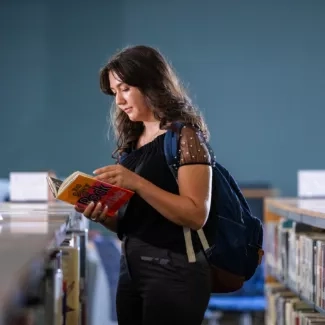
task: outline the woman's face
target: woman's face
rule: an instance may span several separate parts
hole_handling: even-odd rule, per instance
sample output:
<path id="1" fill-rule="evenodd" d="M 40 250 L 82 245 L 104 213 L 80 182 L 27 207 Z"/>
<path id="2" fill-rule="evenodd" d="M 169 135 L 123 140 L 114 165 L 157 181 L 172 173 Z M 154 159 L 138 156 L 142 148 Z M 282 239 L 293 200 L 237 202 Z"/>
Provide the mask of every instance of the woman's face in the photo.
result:
<path id="1" fill-rule="evenodd" d="M 130 86 L 122 82 L 114 72 L 109 71 L 109 79 L 110 87 L 115 97 L 116 104 L 120 109 L 126 113 L 131 121 L 151 121 L 153 118 L 153 114 L 145 99 L 145 97 L 138 88 Z"/>

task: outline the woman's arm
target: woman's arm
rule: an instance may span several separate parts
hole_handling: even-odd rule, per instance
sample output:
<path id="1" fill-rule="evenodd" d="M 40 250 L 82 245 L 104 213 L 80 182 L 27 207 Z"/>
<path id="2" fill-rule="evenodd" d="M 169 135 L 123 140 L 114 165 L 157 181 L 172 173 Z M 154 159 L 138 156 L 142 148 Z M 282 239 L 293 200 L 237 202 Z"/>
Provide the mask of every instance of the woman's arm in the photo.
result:
<path id="1" fill-rule="evenodd" d="M 106 218 L 99 221 L 100 224 L 102 225 L 107 229 L 111 231 L 116 233 L 117 231 L 117 218 L 116 216 L 114 217 L 106 217 Z"/>
<path id="2" fill-rule="evenodd" d="M 204 225 L 209 214 L 211 201 L 212 183 L 212 175 L 211 158 L 208 149 L 203 141 L 199 136 L 196 129 L 189 127 L 184 127 L 181 132 L 179 145 L 180 157 L 178 172 L 178 177 L 179 195 L 168 192 L 160 188 L 144 178 L 120 165 L 107 166 L 94 171 L 96 178 L 118 186 L 128 188 L 134 191 L 162 215 L 174 223 L 194 229 L 199 229 Z"/>
<path id="3" fill-rule="evenodd" d="M 166 218 L 175 223 L 182 226 L 186 226 L 196 230 L 200 229 L 205 223 L 209 214 L 211 202 L 212 182 L 212 168 L 208 165 L 199 164 L 185 165 L 179 168 L 178 175 L 179 195 L 170 193 L 158 187 L 152 183 L 140 177 L 135 189 L 136 192 L 155 209 Z"/>
<path id="4" fill-rule="evenodd" d="M 209 151 L 203 140 L 196 129 L 191 127 L 182 127 L 179 144 L 180 156 L 178 175 L 179 195 L 170 193 L 141 178 L 138 183 L 136 190 L 138 194 L 164 216 L 168 219 L 180 225 L 189 227 L 196 230 L 202 228 L 206 221 L 210 211 L 212 186 L 212 174 L 211 159 Z"/>

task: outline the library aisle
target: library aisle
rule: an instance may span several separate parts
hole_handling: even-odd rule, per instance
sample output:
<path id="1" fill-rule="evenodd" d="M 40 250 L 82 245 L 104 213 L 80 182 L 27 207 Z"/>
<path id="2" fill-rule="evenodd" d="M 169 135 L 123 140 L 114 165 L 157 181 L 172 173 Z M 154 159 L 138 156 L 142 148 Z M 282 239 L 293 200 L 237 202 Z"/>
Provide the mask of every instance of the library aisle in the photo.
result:
<path id="1" fill-rule="evenodd" d="M 284 198 L 272 199 L 265 199 L 265 209 L 264 213 L 265 229 L 265 274 L 266 278 L 265 291 L 268 306 L 265 316 L 265 325 L 315 325 L 325 324 L 325 199 L 288 199 Z"/>

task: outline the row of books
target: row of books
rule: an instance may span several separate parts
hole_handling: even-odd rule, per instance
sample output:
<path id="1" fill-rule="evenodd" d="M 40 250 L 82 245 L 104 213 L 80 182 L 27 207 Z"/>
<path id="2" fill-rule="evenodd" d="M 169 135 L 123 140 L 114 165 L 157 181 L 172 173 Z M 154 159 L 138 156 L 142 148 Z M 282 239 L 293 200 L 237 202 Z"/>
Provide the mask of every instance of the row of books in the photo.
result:
<path id="1" fill-rule="evenodd" d="M 266 253 L 266 274 L 273 276 L 305 300 L 321 309 L 325 309 L 325 230 L 313 227 L 309 225 L 297 223 L 289 220 L 281 220 L 278 222 L 267 223 L 266 228 L 266 245 L 265 249 Z"/>
<path id="2" fill-rule="evenodd" d="M 265 325 L 318 325 L 325 324 L 325 315 L 318 312 L 309 304 L 304 301 L 294 293 L 292 291 L 288 290 L 286 286 L 280 283 L 270 283 L 266 285 L 266 296 L 268 307 L 265 316 Z"/>

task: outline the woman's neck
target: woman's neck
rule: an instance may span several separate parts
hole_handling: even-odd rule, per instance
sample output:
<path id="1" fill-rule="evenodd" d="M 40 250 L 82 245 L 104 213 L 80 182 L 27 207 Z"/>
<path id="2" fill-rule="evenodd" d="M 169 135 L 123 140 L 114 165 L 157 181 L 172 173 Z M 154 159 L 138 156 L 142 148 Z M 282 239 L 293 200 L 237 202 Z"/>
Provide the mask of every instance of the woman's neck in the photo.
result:
<path id="1" fill-rule="evenodd" d="M 156 120 L 154 121 L 149 121 L 143 122 L 144 126 L 144 129 L 143 134 L 145 135 L 149 135 L 149 136 L 158 132 L 160 128 L 160 122 Z"/>
<path id="2" fill-rule="evenodd" d="M 139 148 L 148 143 L 152 141 L 158 136 L 166 132 L 165 130 L 161 130 L 160 127 L 160 122 L 156 120 L 157 121 L 147 122 L 148 121 L 142 123 L 144 123 L 144 129 L 137 141 L 136 148 Z"/>

